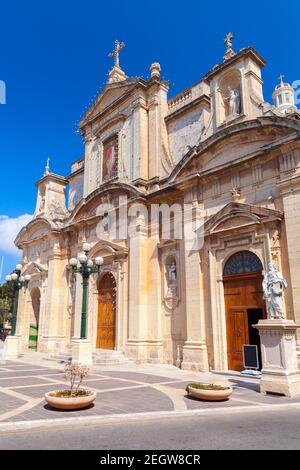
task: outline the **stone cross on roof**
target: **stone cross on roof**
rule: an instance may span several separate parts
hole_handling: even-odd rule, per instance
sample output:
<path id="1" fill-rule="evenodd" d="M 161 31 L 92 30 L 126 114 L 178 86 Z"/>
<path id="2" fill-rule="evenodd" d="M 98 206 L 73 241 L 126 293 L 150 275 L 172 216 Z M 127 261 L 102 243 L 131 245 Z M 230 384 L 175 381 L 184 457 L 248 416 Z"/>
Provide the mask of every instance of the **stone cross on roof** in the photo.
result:
<path id="1" fill-rule="evenodd" d="M 232 47 L 232 42 L 230 41 L 234 38 L 234 34 L 230 32 L 226 35 L 226 36 L 224 40 L 224 44 L 226 44 L 227 49 L 230 47 Z"/>
<path id="2" fill-rule="evenodd" d="M 224 43 L 226 46 L 226 51 L 224 56 L 223 57 L 223 61 L 225 61 L 234 56 L 235 54 L 232 47 L 232 40 L 234 36 L 234 34 L 230 32 L 225 36 Z"/>
<path id="3" fill-rule="evenodd" d="M 46 163 L 45 172 L 44 174 L 46 175 L 49 174 L 50 170 L 50 165 L 49 167 L 50 163 L 50 159 L 49 156 Z"/>
<path id="4" fill-rule="evenodd" d="M 120 67 L 119 66 L 119 58 L 120 52 L 125 46 L 124 42 L 119 42 L 117 39 L 115 42 L 115 47 L 114 51 L 112 51 L 109 55 L 109 57 L 113 57 L 115 58 L 115 62 L 114 66 Z"/>

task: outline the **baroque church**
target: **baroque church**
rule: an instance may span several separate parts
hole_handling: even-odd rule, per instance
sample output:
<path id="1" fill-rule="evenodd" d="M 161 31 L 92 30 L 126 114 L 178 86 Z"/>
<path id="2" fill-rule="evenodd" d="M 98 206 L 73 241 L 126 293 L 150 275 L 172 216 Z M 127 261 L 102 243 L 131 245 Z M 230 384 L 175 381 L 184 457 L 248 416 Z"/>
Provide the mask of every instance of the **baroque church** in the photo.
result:
<path id="1" fill-rule="evenodd" d="M 149 79 L 129 78 L 120 66 L 120 53 L 125 45 L 117 41 L 112 55 L 114 62 L 107 84 L 81 119 L 79 128 L 85 144 L 84 157 L 73 163 L 68 177 L 53 173 L 47 165 L 44 175 L 37 183 L 37 202 L 33 220 L 18 234 L 15 243 L 23 252 L 22 274 L 31 276 L 28 288 L 20 290 L 16 330 L 20 349 L 29 348 L 30 327 L 36 326 L 37 338 L 33 347 L 46 354 L 58 357 L 66 354 L 90 363 L 104 357 L 112 361 L 129 361 L 174 364 L 184 369 L 207 370 L 239 370 L 243 368 L 242 344 L 259 344 L 258 335 L 252 325 L 267 315 L 262 290 L 262 275 L 271 261 L 289 282 L 285 294 L 286 317 L 300 324 L 300 114 L 295 105 L 293 88 L 281 78 L 273 93 L 273 105 L 264 100 L 261 72 L 266 62 L 252 46 L 234 52 L 231 33 L 224 40 L 224 58 L 195 83 L 172 98 L 168 98 L 169 84 L 162 76 L 159 62 L 151 65 Z M 86 331 L 82 335 L 83 307 L 83 278 L 70 264 L 70 259 L 80 257 L 85 243 L 89 266 L 98 257 L 101 261 L 99 272 L 91 272 L 88 280 L 86 302 Z"/>

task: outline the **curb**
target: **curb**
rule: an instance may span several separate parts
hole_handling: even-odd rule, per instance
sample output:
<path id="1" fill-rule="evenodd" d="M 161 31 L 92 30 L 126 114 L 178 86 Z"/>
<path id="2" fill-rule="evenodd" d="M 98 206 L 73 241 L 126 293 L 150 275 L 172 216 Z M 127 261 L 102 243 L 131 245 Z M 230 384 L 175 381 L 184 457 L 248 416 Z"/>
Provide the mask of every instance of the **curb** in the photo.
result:
<path id="1" fill-rule="evenodd" d="M 129 423 L 139 421 L 151 421 L 176 418 L 184 418 L 212 416 L 221 417 L 225 415 L 272 411 L 291 409 L 300 409 L 300 403 L 290 403 L 286 404 L 264 404 L 248 406 L 238 406 L 230 408 L 224 407 L 211 409 L 175 411 L 165 411 L 138 413 L 106 415 L 96 415 L 96 416 L 49 419 L 33 420 L 29 421 L 9 422 L 0 423 L 0 433 L 12 433 L 29 431 L 66 429 L 76 427 L 84 427 L 114 424 L 124 422 Z"/>

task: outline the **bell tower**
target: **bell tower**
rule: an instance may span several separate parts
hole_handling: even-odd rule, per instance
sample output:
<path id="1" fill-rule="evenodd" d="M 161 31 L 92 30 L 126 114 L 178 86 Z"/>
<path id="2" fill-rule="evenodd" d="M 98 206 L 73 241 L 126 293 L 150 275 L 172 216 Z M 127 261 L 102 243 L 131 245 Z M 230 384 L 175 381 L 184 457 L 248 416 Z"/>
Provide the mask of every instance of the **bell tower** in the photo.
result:
<path id="1" fill-rule="evenodd" d="M 279 80 L 280 78 L 280 83 L 276 86 L 272 96 L 273 101 L 275 106 L 282 114 L 286 114 L 287 110 L 296 109 L 294 98 L 294 90 L 290 84 L 283 81 L 284 75 L 280 75 Z"/>
<path id="2" fill-rule="evenodd" d="M 65 217 L 67 213 L 66 202 L 66 193 L 67 179 L 59 175 L 50 172 L 50 166 L 49 168 L 50 159 L 48 158 L 44 174 L 43 176 L 36 184 L 38 191 L 36 208 L 34 216 L 37 217 L 43 217 L 47 219 L 61 219 Z"/>
<path id="3" fill-rule="evenodd" d="M 264 101 L 261 74 L 261 69 L 265 66 L 265 61 L 253 47 L 242 48 L 238 53 L 233 50 L 232 40 L 234 36 L 233 33 L 229 33 L 224 40 L 226 48 L 222 63 L 216 65 L 204 76 L 204 80 L 210 87 L 213 131 L 215 132 L 225 126 L 247 120 L 253 119 L 262 114 L 262 105 Z"/>

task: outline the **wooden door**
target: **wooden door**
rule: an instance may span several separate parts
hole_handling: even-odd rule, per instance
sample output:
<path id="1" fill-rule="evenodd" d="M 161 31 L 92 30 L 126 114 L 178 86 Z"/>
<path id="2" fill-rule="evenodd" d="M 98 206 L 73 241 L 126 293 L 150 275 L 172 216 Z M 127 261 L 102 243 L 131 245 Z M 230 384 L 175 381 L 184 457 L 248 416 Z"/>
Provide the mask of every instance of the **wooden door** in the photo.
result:
<path id="1" fill-rule="evenodd" d="M 227 316 L 227 336 L 228 358 L 228 368 L 231 370 L 243 370 L 243 344 L 249 344 L 249 338 L 248 325 L 247 310 L 242 308 L 229 308 Z"/>
<path id="2" fill-rule="evenodd" d="M 113 276 L 109 273 L 104 275 L 100 281 L 99 289 L 98 308 L 98 314 L 97 337 L 96 347 L 100 349 L 114 349 L 115 345 L 116 316 L 115 301 L 115 282 Z"/>
<path id="3" fill-rule="evenodd" d="M 227 342 L 228 364 L 228 369 L 233 370 L 243 370 L 243 359 L 242 348 L 243 344 L 249 344 L 249 328 L 253 327 L 249 323 L 247 311 L 252 308 L 260 308 L 262 313 L 264 310 L 264 303 L 262 295 L 262 278 L 261 274 L 245 274 L 247 275 L 231 276 L 224 279 L 224 288 L 225 300 L 226 320 Z"/>

